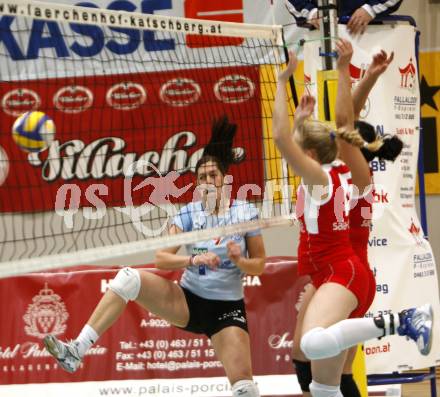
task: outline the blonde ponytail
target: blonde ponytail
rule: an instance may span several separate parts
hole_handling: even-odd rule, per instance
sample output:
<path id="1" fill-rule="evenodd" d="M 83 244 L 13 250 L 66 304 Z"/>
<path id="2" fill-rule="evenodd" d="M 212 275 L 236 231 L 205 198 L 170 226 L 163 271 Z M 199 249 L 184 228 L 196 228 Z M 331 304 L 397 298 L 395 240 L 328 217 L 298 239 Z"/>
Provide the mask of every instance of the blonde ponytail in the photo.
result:
<path id="1" fill-rule="evenodd" d="M 348 131 L 346 128 L 339 128 L 335 131 L 337 136 L 337 137 L 345 141 L 350 144 L 359 148 L 364 148 L 372 152 L 376 152 L 380 150 L 384 143 L 381 138 L 377 138 L 373 142 L 369 143 L 364 140 L 357 129 Z"/>

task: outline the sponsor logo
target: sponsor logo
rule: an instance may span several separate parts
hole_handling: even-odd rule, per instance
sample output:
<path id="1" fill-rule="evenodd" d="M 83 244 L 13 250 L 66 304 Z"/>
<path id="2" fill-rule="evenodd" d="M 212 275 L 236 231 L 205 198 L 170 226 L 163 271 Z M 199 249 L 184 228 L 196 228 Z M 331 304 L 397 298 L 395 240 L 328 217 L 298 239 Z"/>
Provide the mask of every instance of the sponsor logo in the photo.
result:
<path id="1" fill-rule="evenodd" d="M 40 98 L 37 93 L 29 89 L 23 88 L 15 89 L 4 95 L 1 105 L 5 113 L 12 116 L 19 116 L 24 113 L 28 111 L 32 111 L 38 109 L 41 102 Z"/>
<path id="2" fill-rule="evenodd" d="M 79 113 L 86 110 L 90 108 L 93 102 L 93 94 L 90 89 L 82 86 L 71 85 L 62 88 L 58 90 L 54 96 L 53 101 L 56 108 L 61 111 L 68 113 Z"/>
<path id="3" fill-rule="evenodd" d="M 352 82 L 352 84 L 354 84 L 362 79 L 368 67 L 368 65 L 362 64 L 361 67 L 356 66 L 352 64 L 350 64 L 349 67 L 350 74 Z"/>
<path id="4" fill-rule="evenodd" d="M 106 98 L 107 104 L 113 108 L 119 110 L 132 110 L 138 108 L 144 104 L 147 96 L 146 92 L 143 86 L 139 84 L 131 82 L 123 82 L 118 84 L 114 85 L 107 91 Z"/>
<path id="5" fill-rule="evenodd" d="M 403 88 L 413 91 L 416 87 L 416 69 L 413 63 L 412 57 L 411 59 L 410 57 L 409 63 L 405 66 L 401 68 L 399 66 L 399 70 L 401 77 L 400 87 Z"/>
<path id="6" fill-rule="evenodd" d="M 242 280 L 243 280 L 243 285 L 244 287 L 248 287 L 261 286 L 262 284 L 260 278 L 257 276 L 252 276 L 246 275 L 248 276 L 244 276 Z"/>
<path id="7" fill-rule="evenodd" d="M 160 97 L 162 101 L 172 106 L 182 107 L 183 106 L 187 106 L 197 102 L 200 97 L 201 93 L 200 87 L 194 80 L 186 78 L 177 78 L 169 81 L 162 86 L 160 90 Z"/>
<path id="8" fill-rule="evenodd" d="M 239 23 L 244 23 L 243 8 L 243 0 L 232 0 L 227 1 L 221 0 L 194 0 L 184 2 L 185 17 L 188 18 L 203 19 L 219 21 L 227 21 Z M 238 46 L 242 44 L 245 39 L 238 37 L 222 37 L 220 41 L 217 37 L 213 37 L 202 35 L 194 35 L 190 34 L 186 36 L 186 45 L 190 48 L 210 47 L 227 46 Z"/>
<path id="9" fill-rule="evenodd" d="M 404 128 L 396 128 L 396 134 L 402 136 L 412 136 L 415 134 L 415 130 L 414 128 L 406 127 Z"/>
<path id="10" fill-rule="evenodd" d="M 384 284 L 377 283 L 376 286 L 376 292 L 384 294 L 388 294 L 389 292 L 389 287 L 388 283 L 382 283 Z"/>
<path id="11" fill-rule="evenodd" d="M 220 322 L 221 321 L 228 319 L 238 319 L 239 321 L 243 321 L 241 320 L 242 318 L 244 323 L 245 322 L 245 318 L 244 317 L 241 309 L 237 309 L 226 313 L 224 313 L 217 318 Z"/>
<path id="12" fill-rule="evenodd" d="M 382 189 L 379 191 L 375 190 L 373 191 L 374 203 L 389 203 L 388 194 L 388 192 L 386 192 Z"/>
<path id="13" fill-rule="evenodd" d="M 413 254 L 413 274 L 414 278 L 435 277 L 436 275 L 435 268 L 435 264 L 433 256 L 431 252 L 427 252 L 419 254 Z"/>
<path id="14" fill-rule="evenodd" d="M 417 244 L 418 245 L 422 245 L 424 239 L 422 234 L 421 236 L 421 228 L 417 226 L 416 225 L 412 217 L 411 220 L 411 224 L 408 230 L 410 232 L 414 239 Z"/>
<path id="15" fill-rule="evenodd" d="M 285 332 L 284 334 L 280 335 L 276 334 L 270 335 L 268 339 L 268 343 L 271 348 L 276 350 L 280 349 L 287 348 L 291 349 L 293 346 L 293 340 L 289 332 Z"/>
<path id="16" fill-rule="evenodd" d="M 47 283 L 45 283 L 44 288 L 38 292 L 40 293 L 32 298 L 33 303 L 29 305 L 23 319 L 25 323 L 25 331 L 27 335 L 42 339 L 49 333 L 56 335 L 64 333 L 66 326 L 65 322 L 66 322 L 69 316 L 64 303 L 59 295 L 55 294 L 53 290 L 48 287 Z"/>
<path id="17" fill-rule="evenodd" d="M 80 180 L 110 178 L 128 176 L 130 172 L 134 175 L 150 176 L 156 173 L 152 166 L 157 167 L 161 175 L 165 175 L 174 170 L 178 170 L 181 175 L 191 170 L 203 153 L 199 150 L 190 155 L 187 151 L 197 143 L 196 135 L 189 131 L 182 131 L 171 136 L 165 143 L 161 150 L 136 153 L 132 152 L 124 152 L 126 145 L 124 139 L 117 137 L 106 137 L 95 140 L 87 144 L 80 140 L 72 140 L 61 143 L 57 140 L 53 141 L 45 153 L 32 154 L 28 159 L 29 163 L 33 166 L 42 168 L 42 178 L 48 183 L 59 179 L 66 180 L 71 180 L 76 178 Z M 140 158 L 144 159 L 145 167 L 142 163 L 133 170 L 133 161 Z M 155 160 L 147 163 L 146 159 Z"/>
<path id="18" fill-rule="evenodd" d="M 173 38 L 158 38 L 156 32 L 152 29 L 180 31 L 187 34 L 194 33 L 221 33 L 221 23 L 216 23 L 204 25 L 199 23 L 189 22 L 177 18 L 169 20 L 158 15 L 154 15 L 156 11 L 172 10 L 172 0 L 143 0 L 139 1 L 119 0 L 109 2 L 107 10 L 128 12 L 130 17 L 123 19 L 123 15 L 112 14 L 107 17 L 96 10 L 101 6 L 91 2 L 77 3 L 90 8 L 90 13 L 71 14 L 54 5 L 53 9 L 38 8 L 38 13 L 34 10 L 33 16 L 45 16 L 62 20 L 63 25 L 53 20 L 48 22 L 34 19 L 26 35 L 22 32 L 18 33 L 14 26 L 15 17 L 6 16 L 2 21 L 2 41 L 9 56 L 12 60 L 32 60 L 40 58 L 45 50 L 51 50 L 59 58 L 83 57 L 88 58 L 105 52 L 120 55 L 132 54 L 137 51 L 155 52 L 160 51 L 174 51 L 176 44 Z M 237 5 L 218 0 L 218 5 L 213 7 L 213 1 L 202 1 L 185 1 L 185 9 L 186 17 L 193 18 L 212 19 L 236 22 L 243 22 L 243 6 L 241 0 L 237 0 Z M 243 42 L 243 38 L 226 38 L 220 42 L 214 39 L 206 40 L 197 35 L 186 35 L 187 47 L 202 47 L 239 45 Z M 80 23 L 95 19 L 117 25 L 124 23 L 124 26 L 105 27 Z M 138 12 L 146 14 L 142 19 L 129 13 Z M 116 37 L 107 31 L 118 33 Z M 196 45 L 191 41 L 191 37 L 196 41 Z"/>
<path id="19" fill-rule="evenodd" d="M 374 235 L 374 237 L 368 240 L 368 245 L 371 247 L 379 247 L 388 246 L 388 240 L 387 238 L 383 238 L 375 237 Z"/>
<path id="20" fill-rule="evenodd" d="M 217 99 L 225 103 L 241 103 L 246 101 L 253 97 L 255 90 L 255 86 L 251 79 L 247 77 L 242 75 L 235 74 L 233 75 L 228 75 L 222 78 L 215 84 L 214 88 L 214 92 Z"/>
<path id="21" fill-rule="evenodd" d="M 429 252 L 427 252 L 423 254 L 415 254 L 413 255 L 414 263 L 417 264 L 424 264 L 428 262 L 431 263 L 433 262 L 433 255 Z"/>
<path id="22" fill-rule="evenodd" d="M 372 221 L 369 219 L 364 219 L 361 223 L 361 227 L 370 228 L 368 229 L 372 230 Z"/>
<path id="23" fill-rule="evenodd" d="M 333 231 L 344 231 L 349 229 L 349 223 L 345 221 L 340 221 L 342 222 L 333 222 Z"/>
<path id="24" fill-rule="evenodd" d="M 370 169 L 374 172 L 386 171 L 387 170 L 387 166 L 386 161 L 382 160 L 372 160 L 370 163 Z"/>
<path id="25" fill-rule="evenodd" d="M 7 154 L 4 149 L 0 146 L 0 186 L 4 183 L 8 175 L 9 171 L 9 160 Z"/>

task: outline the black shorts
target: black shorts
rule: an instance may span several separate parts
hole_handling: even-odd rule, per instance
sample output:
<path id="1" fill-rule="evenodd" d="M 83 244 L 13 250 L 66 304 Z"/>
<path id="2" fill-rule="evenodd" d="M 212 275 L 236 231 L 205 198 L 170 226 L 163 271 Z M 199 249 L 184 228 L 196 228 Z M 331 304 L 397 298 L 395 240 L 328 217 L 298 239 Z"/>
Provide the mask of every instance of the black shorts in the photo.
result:
<path id="1" fill-rule="evenodd" d="M 181 329 L 195 333 L 207 335 L 209 338 L 216 333 L 225 328 L 231 326 L 236 326 L 248 332 L 245 304 L 243 299 L 230 301 L 220 300 L 212 300 L 203 298 L 182 287 L 189 310 L 189 321 L 186 327 L 181 327 Z"/>

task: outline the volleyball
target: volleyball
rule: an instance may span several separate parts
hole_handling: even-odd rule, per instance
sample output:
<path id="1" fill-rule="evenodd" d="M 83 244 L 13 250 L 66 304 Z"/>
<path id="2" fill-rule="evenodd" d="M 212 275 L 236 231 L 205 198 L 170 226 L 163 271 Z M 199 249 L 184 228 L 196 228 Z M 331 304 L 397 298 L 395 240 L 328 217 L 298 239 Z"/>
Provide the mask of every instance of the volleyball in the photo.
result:
<path id="1" fill-rule="evenodd" d="M 55 126 L 53 121 L 45 113 L 38 111 L 31 111 L 23 114 L 17 118 L 13 125 L 12 132 L 12 137 L 16 144 L 23 150 L 27 152 L 39 152 L 45 150 L 50 144 L 53 141 L 55 132 Z"/>

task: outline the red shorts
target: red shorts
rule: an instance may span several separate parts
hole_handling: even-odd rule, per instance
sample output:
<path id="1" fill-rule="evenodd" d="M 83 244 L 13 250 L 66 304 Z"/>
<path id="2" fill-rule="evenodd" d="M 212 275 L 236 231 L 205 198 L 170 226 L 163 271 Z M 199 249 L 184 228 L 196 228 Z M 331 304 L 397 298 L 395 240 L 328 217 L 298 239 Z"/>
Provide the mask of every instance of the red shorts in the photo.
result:
<path id="1" fill-rule="evenodd" d="M 356 317 L 361 317 L 365 315 L 369 309 L 372 304 L 375 297 L 376 291 L 376 281 L 373 273 L 371 269 L 370 268 L 368 261 L 368 257 L 366 255 L 366 260 L 362 262 L 368 274 L 368 286 L 366 282 L 366 286 L 368 289 L 367 297 L 364 306 L 356 309 L 356 313 L 359 309 L 360 315 Z"/>
<path id="2" fill-rule="evenodd" d="M 354 311 L 350 314 L 349 318 L 363 317 L 368 310 L 374 298 L 376 290 L 376 285 L 374 276 L 369 267 L 364 264 L 356 255 L 349 258 L 320 267 L 317 271 L 310 274 L 313 286 L 317 289 L 325 283 L 330 282 L 337 283 L 344 286 L 354 294 L 358 301 L 358 305 Z"/>

